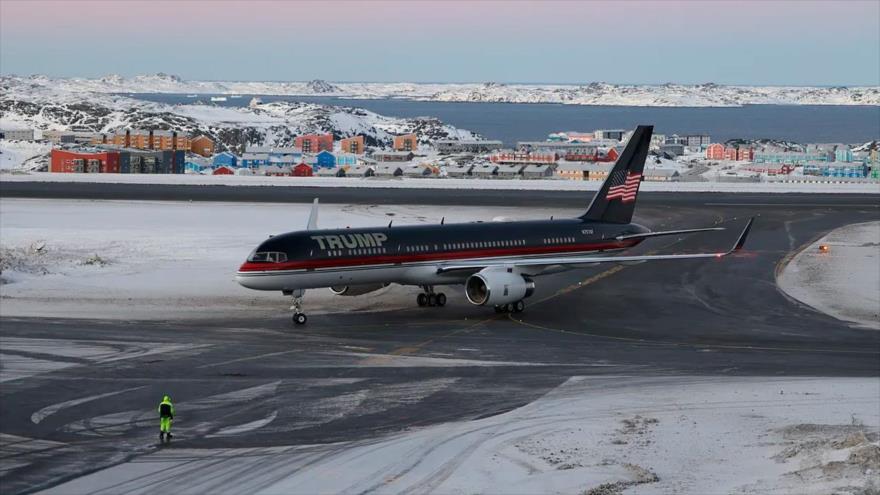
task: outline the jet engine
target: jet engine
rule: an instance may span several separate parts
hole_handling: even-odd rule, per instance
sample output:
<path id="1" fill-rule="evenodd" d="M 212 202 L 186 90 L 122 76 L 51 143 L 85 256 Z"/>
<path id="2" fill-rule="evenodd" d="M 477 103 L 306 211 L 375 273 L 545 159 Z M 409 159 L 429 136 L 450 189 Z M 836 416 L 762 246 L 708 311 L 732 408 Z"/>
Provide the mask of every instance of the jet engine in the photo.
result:
<path id="1" fill-rule="evenodd" d="M 341 296 L 356 296 L 361 295 L 381 289 L 387 286 L 389 284 L 370 284 L 366 285 L 342 286 L 334 286 L 330 287 L 330 290 L 333 294 Z"/>
<path id="2" fill-rule="evenodd" d="M 518 273 L 513 269 L 492 267 L 484 269 L 470 276 L 465 282 L 465 293 L 468 301 L 475 305 L 492 305 L 496 306 L 513 303 L 528 297 L 534 292 L 534 282 Z"/>

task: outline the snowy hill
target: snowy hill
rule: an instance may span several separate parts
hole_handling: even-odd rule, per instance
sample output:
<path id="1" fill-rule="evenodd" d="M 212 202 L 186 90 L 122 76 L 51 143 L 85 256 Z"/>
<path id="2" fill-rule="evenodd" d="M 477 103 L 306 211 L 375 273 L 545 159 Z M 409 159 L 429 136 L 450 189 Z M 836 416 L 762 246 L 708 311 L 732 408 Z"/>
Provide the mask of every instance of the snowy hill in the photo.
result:
<path id="1" fill-rule="evenodd" d="M 433 118 L 392 118 L 361 109 L 307 103 L 281 102 L 258 104 L 244 108 L 219 107 L 204 105 L 172 105 L 142 101 L 104 91 L 109 87 L 120 87 L 124 84 L 141 84 L 147 82 L 154 88 L 174 89 L 185 83 L 175 76 L 159 75 L 126 80 L 118 76 L 110 76 L 96 80 L 54 80 L 42 77 L 19 78 L 15 77 L 0 77 L 0 125 L 25 126 L 45 130 L 77 130 L 108 132 L 128 128 L 174 129 L 192 134 L 204 134 L 212 137 L 222 148 L 241 152 L 245 145 L 288 145 L 297 134 L 330 132 L 339 138 L 362 134 L 368 146 L 389 146 L 394 134 L 416 132 L 424 144 L 436 139 L 455 138 L 469 139 L 476 137 L 473 133 L 455 128 Z M 313 81 L 309 83 L 317 90 L 332 91 L 332 87 Z"/>
<path id="2" fill-rule="evenodd" d="M 97 79 L 70 78 L 66 79 L 53 79 L 39 75 L 14 79 L 74 92 L 83 91 L 106 93 L 142 93 L 304 95 L 334 96 L 350 98 L 399 98 L 426 101 L 538 103 L 553 103 L 583 105 L 688 107 L 727 107 L 754 104 L 819 105 L 880 105 L 880 87 L 835 87 L 729 86 L 710 83 L 693 85 L 667 83 L 662 85 L 623 85 L 598 82 L 579 85 L 550 85 L 483 83 L 445 84 L 407 83 L 330 83 L 320 80 L 304 82 L 286 82 L 186 81 L 177 76 L 160 73 L 127 78 L 117 75 L 110 75 Z"/>

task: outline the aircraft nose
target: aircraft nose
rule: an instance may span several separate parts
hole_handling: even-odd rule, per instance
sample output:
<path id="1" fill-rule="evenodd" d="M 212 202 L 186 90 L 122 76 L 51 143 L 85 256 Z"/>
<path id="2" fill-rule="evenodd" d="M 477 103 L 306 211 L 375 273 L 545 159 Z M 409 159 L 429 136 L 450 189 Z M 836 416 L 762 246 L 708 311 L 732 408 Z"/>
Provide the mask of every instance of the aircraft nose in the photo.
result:
<path id="1" fill-rule="evenodd" d="M 248 262 L 244 262 L 240 267 L 238 271 L 235 276 L 235 279 L 238 284 L 244 287 L 252 289 L 257 288 L 253 285 L 255 280 L 252 274 L 249 273 L 250 269 L 250 265 Z"/>

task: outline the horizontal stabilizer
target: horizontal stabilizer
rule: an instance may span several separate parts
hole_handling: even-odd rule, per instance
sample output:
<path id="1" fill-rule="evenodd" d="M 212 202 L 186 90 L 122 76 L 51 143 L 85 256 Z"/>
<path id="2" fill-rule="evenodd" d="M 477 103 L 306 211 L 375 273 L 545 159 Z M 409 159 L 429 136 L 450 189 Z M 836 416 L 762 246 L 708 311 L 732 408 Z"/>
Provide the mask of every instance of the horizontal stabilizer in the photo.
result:
<path id="1" fill-rule="evenodd" d="M 615 237 L 615 240 L 621 241 L 624 240 L 646 238 L 664 236 L 695 233 L 699 232 L 716 231 L 720 231 L 727 230 L 723 227 L 712 227 L 710 228 L 688 229 L 681 230 L 665 231 L 651 232 L 638 234 L 624 235 Z"/>

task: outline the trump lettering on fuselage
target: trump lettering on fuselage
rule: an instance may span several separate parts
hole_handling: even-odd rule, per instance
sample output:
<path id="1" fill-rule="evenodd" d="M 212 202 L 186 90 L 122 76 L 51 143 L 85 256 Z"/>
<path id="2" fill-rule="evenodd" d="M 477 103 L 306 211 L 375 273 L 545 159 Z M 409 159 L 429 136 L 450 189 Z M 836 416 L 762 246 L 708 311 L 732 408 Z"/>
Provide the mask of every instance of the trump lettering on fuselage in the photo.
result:
<path id="1" fill-rule="evenodd" d="M 355 234 L 323 235 L 311 236 L 311 238 L 317 242 L 321 250 L 333 249 L 381 247 L 388 237 L 383 233 L 353 233 Z"/>

